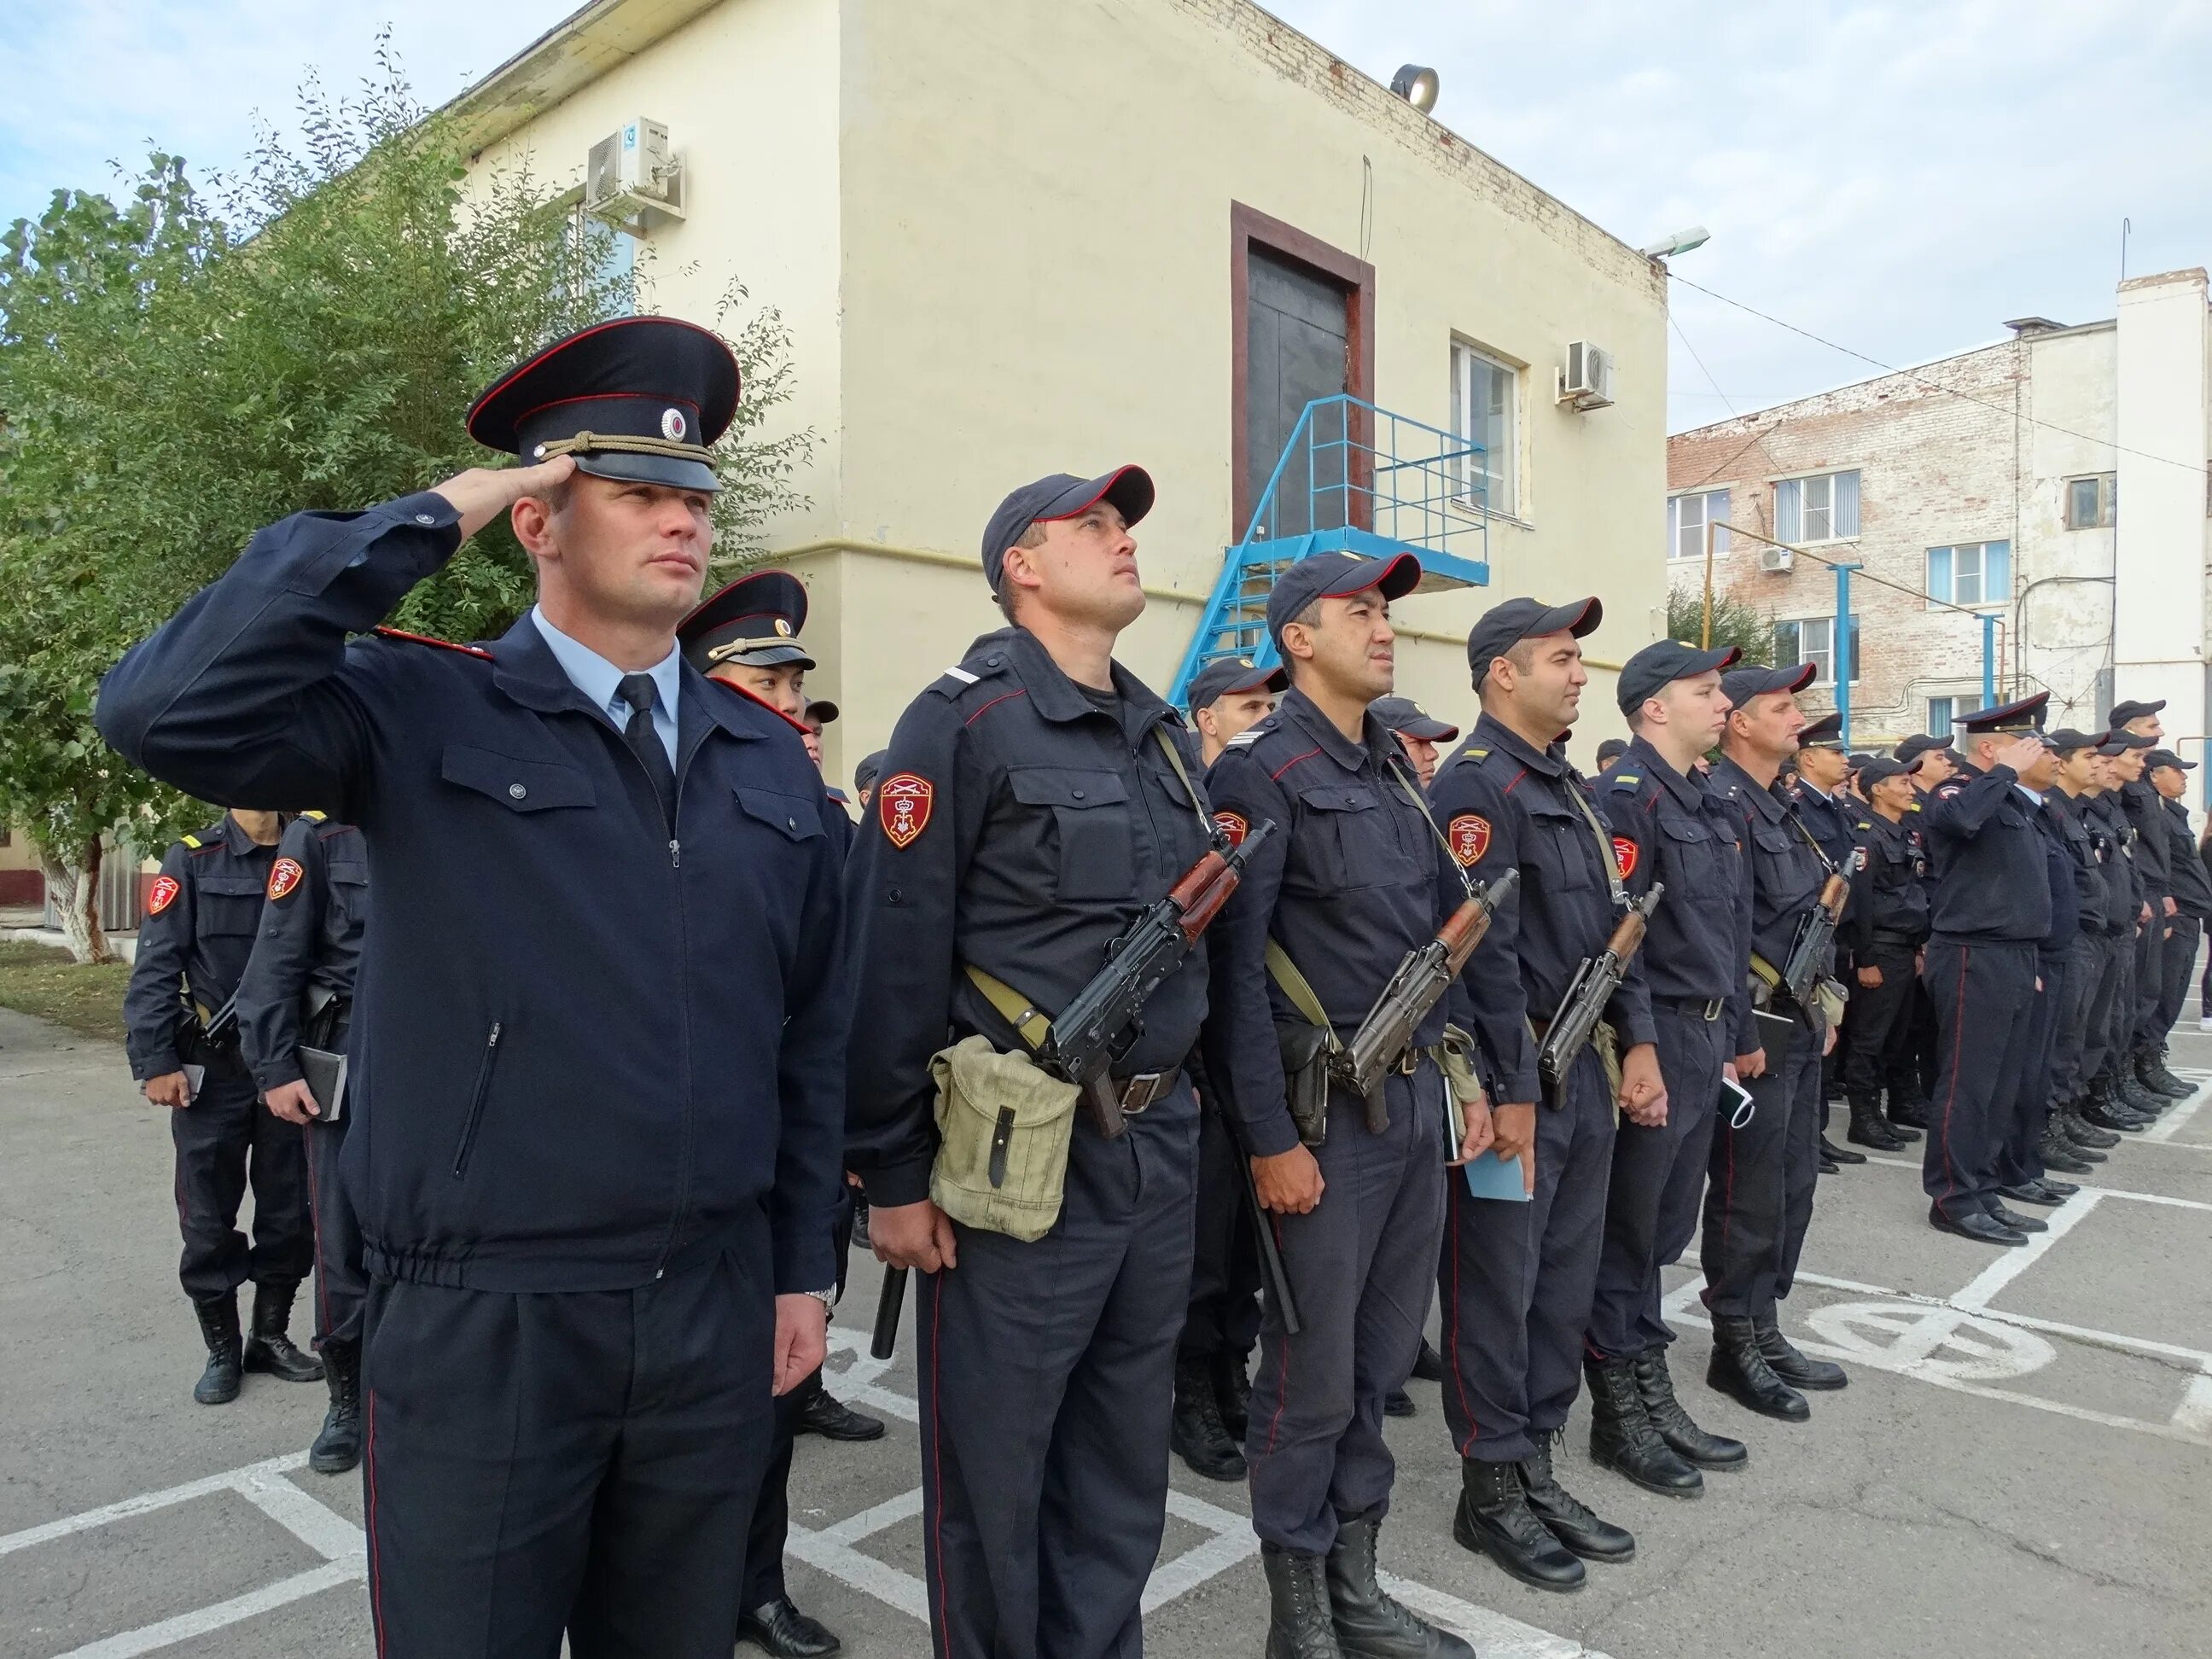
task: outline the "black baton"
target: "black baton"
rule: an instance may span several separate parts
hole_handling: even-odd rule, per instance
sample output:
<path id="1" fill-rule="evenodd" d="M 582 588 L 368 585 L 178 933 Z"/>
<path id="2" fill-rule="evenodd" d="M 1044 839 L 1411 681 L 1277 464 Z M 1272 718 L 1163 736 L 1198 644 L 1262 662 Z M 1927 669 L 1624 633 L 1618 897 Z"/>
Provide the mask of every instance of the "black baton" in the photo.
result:
<path id="1" fill-rule="evenodd" d="M 908 1268 L 887 1267 L 882 1280 L 870 1351 L 872 1358 L 884 1362 L 893 1358 L 908 1280 Z"/>

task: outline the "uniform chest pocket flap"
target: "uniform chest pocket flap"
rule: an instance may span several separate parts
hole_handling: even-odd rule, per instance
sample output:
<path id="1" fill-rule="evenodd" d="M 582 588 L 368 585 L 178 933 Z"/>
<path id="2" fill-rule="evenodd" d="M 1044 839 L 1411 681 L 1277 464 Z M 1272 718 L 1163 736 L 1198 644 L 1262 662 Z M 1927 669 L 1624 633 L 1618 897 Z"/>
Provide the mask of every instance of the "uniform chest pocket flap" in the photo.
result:
<path id="1" fill-rule="evenodd" d="M 794 843 L 821 837 L 823 834 L 818 805 L 797 797 L 752 787 L 736 787 L 734 793 L 744 814 Z"/>
<path id="2" fill-rule="evenodd" d="M 1129 816 L 1130 793 L 1125 778 L 1115 772 L 1054 767 L 1026 767 L 1009 771 L 1007 785 L 1015 799 L 1024 806 L 1049 809 L 1058 844 L 1055 897 L 1064 900 L 1122 900 L 1129 897 L 1134 883 L 1134 852 Z"/>
<path id="3" fill-rule="evenodd" d="M 1598 865 L 1598 844 L 1589 823 L 1571 807 L 1547 803 L 1529 807 L 1531 824 L 1530 851 L 1544 861 L 1550 883 L 1561 890 L 1578 889 L 1603 884 L 1607 877 Z"/>
<path id="4" fill-rule="evenodd" d="M 1753 842 L 1759 852 L 1765 857 L 1788 857 L 1795 846 L 1800 844 L 1795 841 L 1790 831 L 1785 827 L 1762 823 L 1753 828 L 1752 834 Z"/>
<path id="5" fill-rule="evenodd" d="M 1310 841 L 1322 882 L 1332 890 L 1378 885 L 1403 879 L 1407 872 L 1389 820 L 1374 790 L 1364 786 L 1338 783 L 1309 787 L 1297 792 L 1301 811 L 1300 836 Z"/>
<path id="6" fill-rule="evenodd" d="M 196 884 L 197 927 L 207 935 L 251 936 L 257 932 L 266 886 L 265 880 L 250 876 L 202 877 Z"/>
<path id="7" fill-rule="evenodd" d="M 1734 890 L 1729 881 L 1727 860 L 1734 854 L 1734 843 L 1723 840 L 1710 826 L 1690 819 L 1662 817 L 1656 821 L 1668 861 L 1676 867 L 1677 878 L 1684 880 L 1687 890 L 1680 896 L 1686 901 L 1731 902 Z M 1676 897 L 1676 889 L 1670 884 L 1668 896 L 1670 902 Z"/>
<path id="8" fill-rule="evenodd" d="M 527 813 L 568 807 L 587 807 L 595 805 L 595 791 L 589 777 L 578 767 L 563 763 L 517 759 L 472 745 L 448 744 L 442 750 L 441 775 L 444 780 L 483 795 L 513 811 Z"/>

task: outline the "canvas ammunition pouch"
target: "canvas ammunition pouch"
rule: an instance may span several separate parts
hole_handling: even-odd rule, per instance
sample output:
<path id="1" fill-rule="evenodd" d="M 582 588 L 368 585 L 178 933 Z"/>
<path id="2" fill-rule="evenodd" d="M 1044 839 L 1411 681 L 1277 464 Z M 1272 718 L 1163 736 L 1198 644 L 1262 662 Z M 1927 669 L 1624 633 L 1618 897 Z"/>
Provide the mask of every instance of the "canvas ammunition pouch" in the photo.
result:
<path id="1" fill-rule="evenodd" d="M 934 1112 L 941 1141 L 931 1176 L 931 1198 L 946 1215 L 963 1224 L 1032 1243 L 1049 1231 L 1060 1213 L 1079 1088 L 1036 1067 L 1027 1054 L 1000 1053 L 984 1037 L 976 1034 L 932 1056 L 931 1071 L 937 1090 Z"/>

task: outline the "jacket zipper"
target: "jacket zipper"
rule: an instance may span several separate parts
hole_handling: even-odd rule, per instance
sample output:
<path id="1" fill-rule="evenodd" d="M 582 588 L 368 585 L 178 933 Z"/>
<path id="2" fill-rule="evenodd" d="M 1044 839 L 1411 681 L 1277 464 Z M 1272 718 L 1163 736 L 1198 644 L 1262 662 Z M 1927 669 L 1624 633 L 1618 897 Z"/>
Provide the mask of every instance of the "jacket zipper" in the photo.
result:
<path id="1" fill-rule="evenodd" d="M 653 1279 L 663 1279 L 689 1203 L 694 1130 L 691 1068 L 691 1032 L 688 984 L 684 984 L 680 999 L 681 1036 L 681 1103 L 682 1117 L 677 1186 L 667 1233 L 655 1265 Z M 680 862 L 680 841 L 675 828 L 680 822 L 680 805 L 689 762 L 706 740 L 703 735 L 690 754 L 678 757 L 684 767 L 678 772 L 672 809 L 670 850 L 672 877 L 672 911 L 678 939 L 678 960 L 680 964 L 688 957 L 688 936 L 685 924 Z"/>
<path id="2" fill-rule="evenodd" d="M 502 1029 L 501 1022 L 494 1021 L 489 1028 L 483 1054 L 453 1163 L 453 1174 L 456 1179 L 463 1176 L 487 1097 Z"/>

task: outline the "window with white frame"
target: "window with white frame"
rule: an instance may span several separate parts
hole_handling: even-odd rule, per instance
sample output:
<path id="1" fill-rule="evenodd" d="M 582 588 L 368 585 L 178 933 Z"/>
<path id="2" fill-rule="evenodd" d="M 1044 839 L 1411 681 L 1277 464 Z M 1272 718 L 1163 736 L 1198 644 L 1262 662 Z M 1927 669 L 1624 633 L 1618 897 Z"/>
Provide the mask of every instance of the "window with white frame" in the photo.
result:
<path id="1" fill-rule="evenodd" d="M 1835 617 L 1821 617 L 1779 621 L 1774 624 L 1774 664 L 1778 667 L 1790 667 L 1810 661 L 1816 666 L 1813 684 L 1832 684 L 1835 678 Z M 1850 677 L 1855 684 L 1859 676 L 1856 618 L 1847 631 L 1850 646 Z"/>
<path id="2" fill-rule="evenodd" d="M 1856 538 L 1860 534 L 1860 472 L 1852 470 L 1781 480 L 1775 486 L 1775 518 L 1777 539 L 1788 543 L 1814 543 Z"/>
<path id="3" fill-rule="evenodd" d="M 590 301 L 603 318 L 631 314 L 635 311 L 637 239 L 585 211 L 580 196 L 571 209 L 567 236 L 570 264 L 568 281 L 574 298 Z"/>
<path id="4" fill-rule="evenodd" d="M 1952 735 L 1956 720 L 1982 706 L 1978 699 L 1959 696 L 1929 698 L 1927 706 L 1927 722 L 1924 730 L 1932 736 L 1947 738 Z"/>
<path id="5" fill-rule="evenodd" d="M 2065 484 L 2065 526 L 2069 529 L 2109 527 L 2116 521 L 2117 478 L 2113 473 L 2068 479 Z"/>
<path id="6" fill-rule="evenodd" d="M 1452 434 L 1480 450 L 1461 463 L 1463 491 L 1472 499 L 1480 491 L 1479 504 L 1495 513 L 1516 516 L 1520 509 L 1517 494 L 1517 416 L 1520 370 L 1457 341 L 1453 345 Z"/>
<path id="7" fill-rule="evenodd" d="M 1668 544 L 1669 558 L 1703 558 L 1707 525 L 1715 526 L 1713 550 L 1717 557 L 1729 552 L 1729 491 L 1723 489 L 1672 496 L 1668 501 Z"/>
<path id="8" fill-rule="evenodd" d="M 1930 599 L 1966 608 L 2008 604 L 2012 597 L 2008 541 L 1991 541 L 1928 549 L 1926 592 Z"/>

